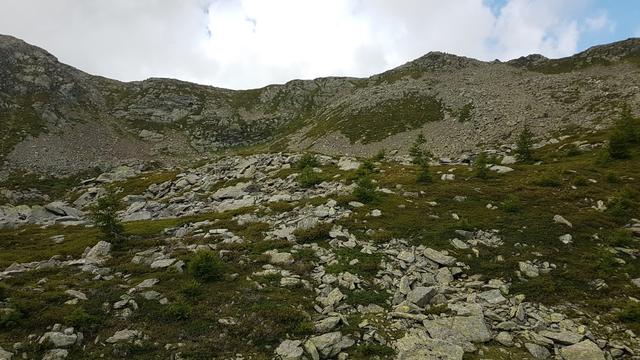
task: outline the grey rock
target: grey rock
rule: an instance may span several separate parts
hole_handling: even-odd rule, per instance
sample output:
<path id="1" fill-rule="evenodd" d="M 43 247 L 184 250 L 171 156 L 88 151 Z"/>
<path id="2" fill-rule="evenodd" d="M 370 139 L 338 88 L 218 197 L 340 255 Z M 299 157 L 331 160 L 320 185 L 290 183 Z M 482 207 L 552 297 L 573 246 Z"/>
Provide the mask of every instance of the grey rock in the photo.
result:
<path id="1" fill-rule="evenodd" d="M 442 327 L 450 329 L 462 335 L 466 339 L 471 342 L 486 342 L 491 340 L 491 334 L 484 320 L 484 316 L 473 315 L 475 316 L 459 316 L 440 318 L 433 320 L 425 320 L 423 324 L 427 330 L 432 327 Z"/>
<path id="2" fill-rule="evenodd" d="M 408 301 L 417 305 L 421 307 L 425 307 L 436 294 L 438 290 L 436 287 L 416 287 L 407 294 L 407 299 Z"/>
<path id="3" fill-rule="evenodd" d="M 0 348 L 0 360 L 12 360 L 14 354 L 10 352 L 5 350 L 1 347 Z"/>
<path id="4" fill-rule="evenodd" d="M 447 360 L 462 360 L 465 352 L 461 346 L 450 343 L 446 341 L 433 339 L 428 336 L 423 332 L 418 331 L 414 331 L 397 340 L 394 344 L 397 351 L 396 360 L 424 360 L 428 359 Z"/>
<path id="5" fill-rule="evenodd" d="M 49 343 L 58 348 L 63 348 L 68 347 L 76 343 L 79 337 L 75 334 L 66 334 L 61 332 L 51 331 L 53 332 L 48 332 L 43 335 L 39 340 L 39 344 L 45 344 Z"/>
<path id="6" fill-rule="evenodd" d="M 554 332 L 554 331 L 543 330 L 539 332 L 539 334 L 554 341 L 554 342 L 559 343 L 565 345 L 570 345 L 575 344 L 582 340 L 584 336 L 580 334 L 574 333 L 567 331 Z"/>
<path id="7" fill-rule="evenodd" d="M 455 263 L 456 259 L 441 252 L 430 248 L 428 248 L 423 251 L 424 256 L 433 261 L 441 265 L 447 266 L 452 265 Z"/>
<path id="8" fill-rule="evenodd" d="M 302 342 L 299 340 L 285 340 L 276 348 L 275 353 L 278 357 L 278 359 L 287 360 L 299 360 L 303 358 L 304 352 L 303 348 L 301 346 Z"/>
<path id="9" fill-rule="evenodd" d="M 46 352 L 42 358 L 42 360 L 59 360 L 66 359 L 68 355 L 68 350 L 64 349 L 51 349 Z"/>
<path id="10" fill-rule="evenodd" d="M 137 339 L 142 337 L 141 331 L 133 330 L 126 329 L 124 330 L 116 331 L 113 336 L 106 339 L 106 342 L 111 344 L 121 342 L 132 342 Z"/>
<path id="11" fill-rule="evenodd" d="M 560 349 L 560 354 L 564 360 L 605 360 L 605 354 L 596 344 L 589 340 L 585 340 L 583 341 Z"/>
<path id="12" fill-rule="evenodd" d="M 356 343 L 348 337 L 343 337 L 340 332 L 331 332 L 323 335 L 312 337 L 309 340 L 315 347 L 321 359 L 326 359 L 331 358 L 337 355 L 344 349 L 348 348 L 354 345 Z"/>
<path id="13" fill-rule="evenodd" d="M 548 359 L 551 355 L 551 353 L 544 347 L 536 344 L 530 343 L 525 343 L 525 347 L 529 352 L 535 359 Z"/>

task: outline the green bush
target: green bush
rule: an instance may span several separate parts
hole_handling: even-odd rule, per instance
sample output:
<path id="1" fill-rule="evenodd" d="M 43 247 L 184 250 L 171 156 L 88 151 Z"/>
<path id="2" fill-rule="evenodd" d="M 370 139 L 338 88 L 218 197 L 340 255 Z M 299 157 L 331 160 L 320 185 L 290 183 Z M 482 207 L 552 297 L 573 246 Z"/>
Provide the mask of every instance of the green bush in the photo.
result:
<path id="1" fill-rule="evenodd" d="M 188 298 L 195 298 L 199 296 L 202 292 L 201 284 L 195 280 L 191 280 L 182 286 L 181 290 L 180 290 L 183 295 Z"/>
<path id="2" fill-rule="evenodd" d="M 614 173 L 607 173 L 606 178 L 607 182 L 613 184 L 619 184 L 621 181 L 619 177 Z"/>
<path id="3" fill-rule="evenodd" d="M 382 306 L 386 306 L 386 300 L 390 297 L 382 290 L 359 290 L 348 293 L 347 299 L 347 303 L 354 305 L 361 305 L 366 306 L 372 304 L 374 304 Z"/>
<path id="4" fill-rule="evenodd" d="M 165 320 L 174 321 L 185 321 L 190 319 L 192 314 L 192 309 L 189 305 L 182 303 L 174 303 L 163 307 L 162 316 Z"/>
<path id="5" fill-rule="evenodd" d="M 385 159 L 386 155 L 386 149 L 383 148 L 377 152 L 376 155 L 373 156 L 372 160 L 375 161 L 382 161 Z"/>
<path id="6" fill-rule="evenodd" d="M 0 301 L 2 301 L 8 297 L 9 295 L 9 289 L 7 285 L 3 283 L 0 283 Z"/>
<path id="7" fill-rule="evenodd" d="M 428 162 L 424 162 L 420 165 L 416 179 L 417 182 L 423 184 L 427 183 L 431 183 L 433 180 Z"/>
<path id="8" fill-rule="evenodd" d="M 359 202 L 366 203 L 370 203 L 375 201 L 378 197 L 376 191 L 376 186 L 372 181 L 370 177 L 366 176 L 361 178 L 357 181 L 357 185 L 354 191 L 354 195 Z"/>
<path id="9" fill-rule="evenodd" d="M 489 169 L 487 168 L 488 162 L 487 155 L 485 152 L 481 152 L 476 159 L 474 163 L 474 173 L 475 177 L 482 179 L 484 179 L 488 178 L 489 174 Z"/>
<path id="10" fill-rule="evenodd" d="M 550 177 L 546 177 L 536 180 L 534 183 L 535 185 L 543 187 L 560 187 L 562 182 L 558 179 Z"/>
<path id="11" fill-rule="evenodd" d="M 640 322 L 640 304 L 635 302 L 630 302 L 617 314 L 617 318 L 621 321 L 627 323 L 636 323 Z"/>
<path id="12" fill-rule="evenodd" d="M 356 346 L 352 351 L 352 358 L 357 359 L 374 359 L 378 358 L 382 359 L 391 358 L 395 355 L 395 350 L 389 346 L 373 343 L 367 343 Z"/>
<path id="13" fill-rule="evenodd" d="M 304 229 L 296 229 L 293 233 L 299 243 L 311 243 L 321 241 L 326 239 L 329 237 L 329 233 L 332 227 L 332 225 L 328 223 L 322 223 L 310 228 Z"/>
<path id="14" fill-rule="evenodd" d="M 581 177 L 577 177 L 574 181 L 574 185 L 577 186 L 587 186 L 589 185 L 589 181 L 585 177 L 579 176 Z"/>
<path id="15" fill-rule="evenodd" d="M 224 265 L 220 259 L 213 252 L 207 251 L 200 251 L 189 261 L 188 270 L 191 275 L 198 280 L 204 282 L 210 282 L 222 280 L 224 273 Z"/>
<path id="16" fill-rule="evenodd" d="M 312 167 L 306 166 L 308 167 L 303 168 L 301 174 L 297 178 L 299 185 L 304 188 L 309 188 L 314 186 L 322 182 L 321 177 L 314 171 Z"/>
<path id="17" fill-rule="evenodd" d="M 64 323 L 75 327 L 85 331 L 92 328 L 95 328 L 100 325 L 104 321 L 103 317 L 96 315 L 87 313 L 83 307 L 76 308 L 69 314 L 64 318 Z"/>
<path id="18" fill-rule="evenodd" d="M 606 237 L 607 241 L 611 246 L 624 247 L 629 247 L 635 245 L 635 242 L 631 233 L 626 230 L 621 229 L 614 232 Z"/>
<path id="19" fill-rule="evenodd" d="M 520 199 L 516 195 L 510 194 L 503 203 L 502 208 L 505 211 L 511 213 L 515 213 L 520 211 L 522 207 L 522 205 Z"/>
<path id="20" fill-rule="evenodd" d="M 515 152 L 518 160 L 525 163 L 534 161 L 532 149 L 534 143 L 533 138 L 533 134 L 526 124 L 524 128 L 519 135 L 516 144 L 516 148 Z"/>
<path id="21" fill-rule="evenodd" d="M 295 166 L 296 168 L 301 170 L 308 167 L 312 168 L 314 167 L 318 167 L 319 163 L 315 155 L 309 153 L 305 153 L 298 161 Z"/>
<path id="22" fill-rule="evenodd" d="M 628 107 L 627 106 L 617 121 L 614 129 L 610 136 L 609 140 L 608 153 L 611 158 L 616 159 L 627 159 L 631 157 L 631 150 L 632 146 L 640 144 L 640 121 L 633 117 Z"/>
<path id="23" fill-rule="evenodd" d="M 0 329 L 11 329 L 15 328 L 19 326 L 19 322 L 23 319 L 23 314 L 20 310 L 16 309 L 9 308 L 5 308 L 0 311 Z"/>
<path id="24" fill-rule="evenodd" d="M 582 154 L 582 152 L 576 145 L 572 144 L 573 145 L 568 146 L 566 150 L 565 155 L 568 157 L 572 157 L 577 156 Z"/>
<path id="25" fill-rule="evenodd" d="M 372 161 L 366 160 L 359 166 L 359 167 L 356 171 L 356 176 L 358 177 L 362 177 L 367 176 L 374 173 L 375 171 L 375 166 Z"/>
<path id="26" fill-rule="evenodd" d="M 609 139 L 608 152 L 610 157 L 614 159 L 627 159 L 631 157 L 631 153 L 630 144 L 627 139 L 628 138 L 626 134 L 620 130 L 615 130 L 611 135 Z"/>

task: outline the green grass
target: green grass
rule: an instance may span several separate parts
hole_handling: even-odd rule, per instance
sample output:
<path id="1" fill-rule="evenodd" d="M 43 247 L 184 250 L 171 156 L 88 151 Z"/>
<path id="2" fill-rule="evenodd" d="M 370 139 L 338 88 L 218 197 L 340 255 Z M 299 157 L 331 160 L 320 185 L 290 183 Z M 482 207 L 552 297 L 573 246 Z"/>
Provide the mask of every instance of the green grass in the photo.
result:
<path id="1" fill-rule="evenodd" d="M 444 119 L 444 107 L 441 101 L 435 97 L 409 93 L 397 99 L 388 99 L 369 108 L 360 109 L 354 112 L 344 107 L 339 108 L 334 110 L 323 119 L 317 123 L 307 135 L 311 137 L 317 137 L 332 131 L 339 131 L 347 137 L 352 143 L 358 141 L 366 143 L 382 140 L 390 135 L 418 128 L 429 122 L 438 121 Z"/>

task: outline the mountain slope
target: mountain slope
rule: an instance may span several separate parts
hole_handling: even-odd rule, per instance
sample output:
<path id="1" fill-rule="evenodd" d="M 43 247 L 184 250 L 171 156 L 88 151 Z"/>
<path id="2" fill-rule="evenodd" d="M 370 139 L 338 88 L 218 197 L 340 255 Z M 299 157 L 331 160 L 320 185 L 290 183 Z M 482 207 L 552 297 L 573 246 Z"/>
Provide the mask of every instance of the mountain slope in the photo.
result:
<path id="1" fill-rule="evenodd" d="M 269 150 L 306 149 L 333 154 L 371 155 L 381 148 L 406 150 L 408 140 L 420 132 L 425 134 L 432 151 L 441 156 L 455 156 L 483 145 L 509 142 L 526 122 L 539 135 L 546 135 L 577 126 L 590 128 L 607 122 L 626 103 L 636 112 L 640 107 L 640 39 L 633 39 L 593 48 L 569 58 L 550 60 L 537 55 L 505 62 L 488 62 L 434 52 L 387 72 L 364 79 L 331 77 L 312 80 L 298 80 L 253 90 L 237 91 L 194 84 L 168 79 L 155 79 L 125 83 L 90 75 L 58 62 L 54 55 L 9 36 L 0 36 L 0 159 L 4 160 L 3 171 L 19 169 L 60 174 L 82 171 L 96 166 L 107 167 L 123 162 L 142 160 L 180 161 L 221 149 L 260 144 Z"/>

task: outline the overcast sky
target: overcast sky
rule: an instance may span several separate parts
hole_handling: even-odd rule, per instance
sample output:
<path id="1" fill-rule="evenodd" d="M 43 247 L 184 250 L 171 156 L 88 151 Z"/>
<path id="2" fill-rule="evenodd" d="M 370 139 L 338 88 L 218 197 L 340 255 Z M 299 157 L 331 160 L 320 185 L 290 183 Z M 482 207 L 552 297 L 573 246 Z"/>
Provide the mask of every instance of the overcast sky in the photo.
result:
<path id="1" fill-rule="evenodd" d="M 64 62 L 90 73 L 128 81 L 156 77 L 168 77 L 228 88 L 253 88 L 298 78 L 307 79 L 330 75 L 367 76 L 384 71 L 435 50 L 487 60 L 506 60 L 532 53 L 540 53 L 550 57 L 567 56 L 593 45 L 640 35 L 640 0 L 354 0 L 0 0 L 0 33 L 15 36 L 47 50 Z"/>

